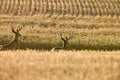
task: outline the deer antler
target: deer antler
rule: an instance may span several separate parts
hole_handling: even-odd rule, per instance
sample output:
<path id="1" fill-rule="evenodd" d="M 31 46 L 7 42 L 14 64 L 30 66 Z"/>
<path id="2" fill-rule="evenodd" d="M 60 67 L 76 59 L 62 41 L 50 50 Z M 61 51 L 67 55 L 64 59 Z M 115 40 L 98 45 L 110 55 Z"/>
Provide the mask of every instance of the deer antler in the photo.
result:
<path id="1" fill-rule="evenodd" d="M 61 33 L 59 34 L 62 39 L 62 34 Z"/>
<path id="2" fill-rule="evenodd" d="M 13 25 L 14 24 L 11 24 L 11 28 L 13 33 L 16 33 L 15 28 Z"/>
<path id="3" fill-rule="evenodd" d="M 18 27 L 17 32 L 21 31 L 24 26 L 25 25 L 18 25 Z"/>
<path id="4" fill-rule="evenodd" d="M 73 38 L 74 37 L 72 33 L 69 37 L 66 37 L 66 40 L 69 40 Z"/>
<path id="5" fill-rule="evenodd" d="M 63 37 L 61 32 L 60 35 L 60 36 L 63 41 L 66 41 Z"/>
<path id="6" fill-rule="evenodd" d="M 71 36 L 68 38 L 67 36 L 67 40 L 69 40 L 73 38 L 75 36 Z"/>

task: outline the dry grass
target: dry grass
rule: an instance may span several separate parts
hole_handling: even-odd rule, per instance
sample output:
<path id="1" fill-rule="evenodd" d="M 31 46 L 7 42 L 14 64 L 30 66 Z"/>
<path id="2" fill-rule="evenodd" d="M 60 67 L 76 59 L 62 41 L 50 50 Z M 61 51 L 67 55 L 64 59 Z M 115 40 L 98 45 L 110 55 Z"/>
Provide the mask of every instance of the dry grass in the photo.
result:
<path id="1" fill-rule="evenodd" d="M 0 51 L 0 80 L 120 80 L 120 51 L 88 51 L 89 50 L 120 50 L 120 14 L 119 8 L 120 10 L 119 0 L 62 0 L 0 0 L 0 44 L 7 44 L 11 39 L 12 41 L 13 36 L 10 29 L 11 24 L 25 24 L 25 28 L 21 31 L 22 35 L 21 39 L 21 49 L 27 49 L 25 48 L 34 49 L 39 49 L 37 50 L 24 50 L 10 51 L 12 50 L 6 51 Z M 72 41 L 71 39 L 68 49 L 73 51 L 47 51 L 56 46 L 60 46 L 61 43 L 59 38 L 58 33 L 62 33 L 65 35 L 72 33 L 74 33 L 75 37 Z M 87 51 L 75 51 L 74 49 L 82 50 L 87 48 Z"/>
<path id="2" fill-rule="evenodd" d="M 109 52 L 103 51 L 61 51 L 57 52 L 53 51 L 40 51 L 30 50 L 22 51 L 16 50 L 18 51 L 1 51 L 0 54 L 0 80 L 97 80 L 119 80 L 120 78 L 120 70 L 119 72 L 120 66 L 120 51 L 113 51 Z"/>
<path id="3" fill-rule="evenodd" d="M 35 27 L 27 26 L 24 27 L 20 33 L 23 35 L 20 38 L 20 43 L 21 41 L 20 47 L 21 49 L 25 49 L 27 48 L 32 49 L 36 49 L 43 50 L 41 49 L 48 50 L 49 50 L 53 48 L 53 47 L 57 47 L 61 46 L 62 42 L 62 40 L 60 38 L 59 33 L 62 33 L 64 37 L 70 35 L 72 32 L 74 36 L 74 38 L 69 41 L 68 48 L 66 49 L 70 50 L 74 49 L 79 50 L 87 50 L 85 49 L 92 50 L 120 50 L 120 30 L 119 26 L 118 28 L 110 27 L 112 28 L 107 28 L 89 29 L 84 29 L 68 28 L 59 28 L 48 27 L 46 28 L 40 27 L 36 25 Z M 0 27 L 0 44 L 8 44 L 12 39 L 13 41 L 14 35 L 11 30 L 10 26 L 4 26 Z"/>

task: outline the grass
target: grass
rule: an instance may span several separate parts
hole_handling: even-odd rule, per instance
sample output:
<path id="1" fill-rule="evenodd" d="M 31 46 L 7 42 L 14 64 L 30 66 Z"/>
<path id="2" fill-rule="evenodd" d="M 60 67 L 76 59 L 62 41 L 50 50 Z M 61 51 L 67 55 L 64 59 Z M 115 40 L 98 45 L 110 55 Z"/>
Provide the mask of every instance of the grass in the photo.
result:
<path id="1" fill-rule="evenodd" d="M 25 49 L 27 48 L 32 49 L 43 50 L 49 50 L 57 46 L 61 46 L 62 43 L 59 36 L 59 33 L 61 33 L 65 36 L 71 34 L 75 35 L 74 36 L 74 38 L 70 40 L 69 45 L 67 49 L 70 50 L 74 49 L 77 50 L 119 50 L 120 48 L 120 28 L 120 18 L 118 17 L 112 17 L 106 16 L 102 17 L 98 16 L 94 17 L 78 17 L 80 18 L 74 17 L 63 17 L 59 18 L 54 17 L 52 18 L 46 17 L 42 17 L 38 15 L 32 16 L 5 16 L 1 15 L 0 18 L 1 21 L 0 22 L 1 27 L 0 28 L 0 44 L 6 44 L 13 39 L 14 34 L 11 31 L 10 25 L 14 23 L 17 25 L 18 24 L 25 24 L 25 26 L 21 32 L 22 36 L 20 39 L 21 41 L 21 49 Z"/>
<path id="2" fill-rule="evenodd" d="M 49 50 L 56 46 L 61 46 L 62 42 L 60 38 L 59 33 L 62 33 L 64 37 L 69 35 L 72 34 L 74 35 L 74 38 L 70 40 L 69 44 L 67 49 L 70 50 L 74 49 L 77 50 L 119 50 L 120 48 L 120 30 L 118 26 L 118 28 L 114 27 L 106 28 L 89 29 L 77 29 L 73 27 L 71 28 L 67 27 L 63 28 L 59 27 L 48 27 L 46 28 L 37 26 L 32 27 L 29 25 L 25 27 L 24 27 L 21 32 L 22 35 L 20 39 L 21 43 L 21 49 L 25 49 L 27 48 L 32 49 L 36 49 L 43 50 L 41 49 L 48 50 Z M 0 28 L 0 43 L 2 44 L 6 44 L 12 40 L 14 36 L 14 35 L 11 31 L 11 30 L 10 26 L 3 26 L 1 27 Z"/>
<path id="3" fill-rule="evenodd" d="M 0 54 L 0 80 L 41 80 L 82 80 L 119 80 L 120 76 L 119 72 L 120 64 L 120 51 L 58 51 L 60 52 L 52 51 L 45 51 L 27 50 L 19 50 L 15 51 L 1 51 Z"/>
<path id="4" fill-rule="evenodd" d="M 13 39 L 14 35 L 11 31 L 10 25 L 15 23 L 15 28 L 17 24 L 25 25 L 25 26 L 20 33 L 23 35 L 20 38 L 21 43 L 20 46 L 20 50 L 14 50 L 0 51 L 0 80 L 97 80 L 120 80 L 120 70 L 119 72 L 120 64 L 120 36 L 120 23 L 119 4 L 119 0 L 107 0 L 103 1 L 99 0 L 84 1 L 80 0 L 71 0 L 69 1 L 65 0 L 57 1 L 53 0 L 50 2 L 47 0 L 43 3 L 43 0 L 42 0 L 40 5 L 40 0 L 23 0 L 19 2 L 18 0 L 14 2 L 14 0 L 0 0 L 0 44 L 4 45 L 8 43 Z M 61 46 L 62 42 L 59 35 L 61 32 L 64 37 L 73 34 L 74 38 L 70 40 L 68 45 L 67 50 L 55 51 L 49 51 L 54 47 Z"/>

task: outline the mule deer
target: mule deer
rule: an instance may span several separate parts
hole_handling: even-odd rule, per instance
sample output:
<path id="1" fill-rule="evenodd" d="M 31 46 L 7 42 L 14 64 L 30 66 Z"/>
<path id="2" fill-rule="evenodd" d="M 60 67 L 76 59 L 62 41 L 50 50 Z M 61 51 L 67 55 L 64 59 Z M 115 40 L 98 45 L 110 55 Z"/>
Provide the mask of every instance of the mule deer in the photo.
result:
<path id="1" fill-rule="evenodd" d="M 60 35 L 61 39 L 63 42 L 62 46 L 60 47 L 55 47 L 51 49 L 54 50 L 59 50 L 66 49 L 69 42 L 68 41 L 74 37 L 72 36 L 68 36 L 70 37 L 66 36 L 64 39 L 61 33 Z"/>
<path id="2" fill-rule="evenodd" d="M 16 26 L 18 27 L 15 31 L 15 26 L 14 28 L 12 24 L 11 27 L 12 31 L 15 35 L 14 39 L 9 43 L 5 45 L 1 45 L 1 46 L 0 50 L 4 50 L 15 49 L 19 49 L 19 37 L 22 35 L 19 33 L 24 26 L 25 25 L 20 25 Z"/>

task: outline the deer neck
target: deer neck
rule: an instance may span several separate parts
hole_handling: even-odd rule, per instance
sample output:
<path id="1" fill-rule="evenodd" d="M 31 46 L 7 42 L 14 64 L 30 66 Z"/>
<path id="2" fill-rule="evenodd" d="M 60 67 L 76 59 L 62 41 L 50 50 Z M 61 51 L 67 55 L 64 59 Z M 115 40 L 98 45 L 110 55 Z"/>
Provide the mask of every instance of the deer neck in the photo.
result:
<path id="1" fill-rule="evenodd" d="M 65 49 L 67 45 L 67 42 L 63 42 L 63 44 L 62 48 Z"/>
<path id="2" fill-rule="evenodd" d="M 19 37 L 17 36 L 16 35 L 14 40 L 17 41 L 19 40 Z"/>

